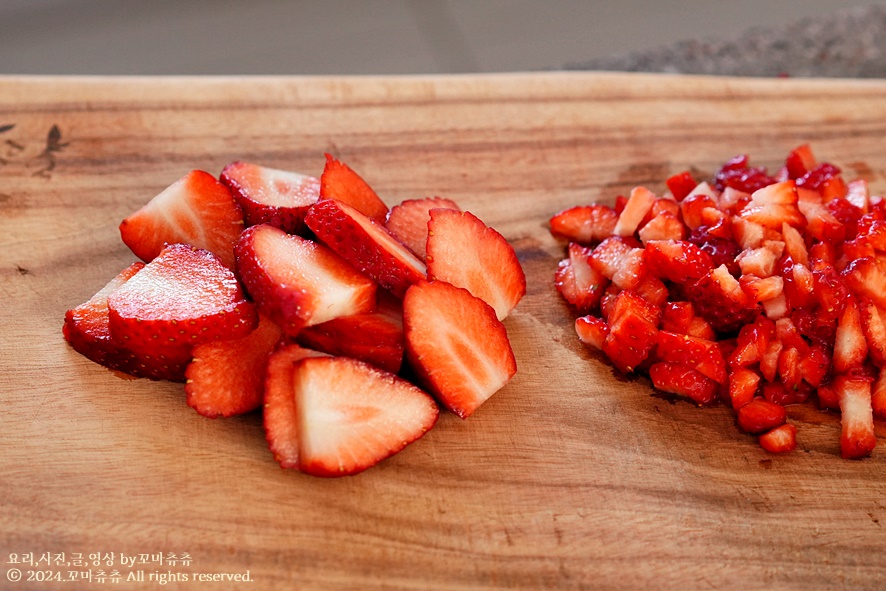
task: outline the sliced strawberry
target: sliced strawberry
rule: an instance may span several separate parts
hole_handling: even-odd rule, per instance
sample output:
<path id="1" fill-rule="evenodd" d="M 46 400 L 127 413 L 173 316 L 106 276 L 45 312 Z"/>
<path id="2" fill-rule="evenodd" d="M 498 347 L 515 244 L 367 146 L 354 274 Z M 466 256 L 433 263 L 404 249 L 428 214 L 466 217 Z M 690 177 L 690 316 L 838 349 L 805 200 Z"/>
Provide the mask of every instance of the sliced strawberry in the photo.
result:
<path id="1" fill-rule="evenodd" d="M 683 241 L 662 241 L 654 240 L 646 243 L 645 248 L 649 271 L 659 277 L 677 283 L 683 283 L 701 278 L 714 268 L 712 258 L 697 246 L 689 242 Z"/>
<path id="2" fill-rule="evenodd" d="M 739 367 L 730 372 L 728 380 L 729 387 L 728 394 L 732 407 L 736 411 L 746 404 L 752 401 L 757 393 L 761 378 L 759 374 L 752 370 L 743 367 Z"/>
<path id="3" fill-rule="evenodd" d="M 403 300 L 407 358 L 415 371 L 441 403 L 462 418 L 467 418 L 493 394 L 503 387 L 517 371 L 516 361 L 504 325 L 497 318 L 494 309 L 465 290 L 441 281 L 422 281 L 409 288 Z"/>
<path id="4" fill-rule="evenodd" d="M 236 201 L 242 209 L 246 226 L 251 226 L 266 223 L 290 233 L 301 232 L 304 226 L 304 217 L 309 207 L 318 201 L 320 189 L 320 181 L 313 177 L 294 172 L 276 169 L 241 161 L 237 161 L 225 166 L 220 176 L 221 183 L 228 187 Z"/>
<path id="5" fill-rule="evenodd" d="M 676 215 L 668 211 L 663 211 L 655 216 L 647 223 L 640 228 L 638 235 L 641 241 L 644 245 L 653 240 L 684 240 L 686 232 L 685 227 Z"/>
<path id="6" fill-rule="evenodd" d="M 644 218 L 652 207 L 656 199 L 655 195 L 650 191 L 644 187 L 636 187 L 632 190 L 629 198 L 620 214 L 612 233 L 617 236 L 632 236 L 639 227 L 640 223 Z"/>
<path id="7" fill-rule="evenodd" d="M 833 363 L 835 372 L 839 374 L 849 372 L 861 366 L 867 357 L 868 347 L 862 328 L 861 318 L 855 300 L 851 298 L 846 302 L 845 309 L 840 316 L 834 344 Z"/>
<path id="8" fill-rule="evenodd" d="M 471 213 L 445 209 L 434 209 L 430 211 L 429 232 L 427 246 L 427 273 L 429 281 L 440 280 L 465 289 L 493 307 L 500 321 L 506 318 L 526 293 L 526 278 L 514 249 L 501 234 L 489 227 Z"/>
<path id="9" fill-rule="evenodd" d="M 397 453 L 429 431 L 437 421 L 439 410 L 433 399 L 419 388 L 396 376 L 359 361 L 343 357 L 305 357 L 294 364 L 293 386 L 298 442 L 298 466 L 301 471 L 317 476 L 334 477 L 356 474 Z"/>
<path id="10" fill-rule="evenodd" d="M 258 327 L 247 336 L 237 339 L 211 342 L 194 347 L 192 360 L 185 371 L 187 403 L 200 414 L 211 418 L 232 416 L 249 412 L 261 406 L 263 398 L 265 371 L 268 357 L 282 335 L 281 329 L 266 317 L 260 316 Z"/>
<path id="11" fill-rule="evenodd" d="M 357 359 L 391 373 L 399 373 L 404 355 L 405 342 L 403 328 L 401 302 L 386 292 L 380 292 L 376 308 L 370 312 L 359 314 L 339 317 L 317 325 L 304 328 L 298 335 L 297 340 L 303 346 L 337 356 L 343 356 Z"/>
<path id="12" fill-rule="evenodd" d="M 561 261 L 555 275 L 555 287 L 568 303 L 574 307 L 579 314 L 586 314 L 598 307 L 603 293 L 610 281 L 590 264 L 589 259 L 592 251 L 589 247 L 585 247 L 573 242 L 568 245 L 568 258 Z"/>
<path id="13" fill-rule="evenodd" d="M 773 276 L 761 278 L 749 274 L 740 276 L 739 282 L 740 286 L 752 301 L 757 302 L 762 302 L 774 299 L 783 294 L 784 290 L 784 281 L 782 277 L 778 276 Z"/>
<path id="14" fill-rule="evenodd" d="M 667 302 L 663 308 L 660 323 L 660 330 L 681 334 L 690 334 L 689 331 L 694 314 L 694 310 L 691 303 L 682 301 L 675 302 Z"/>
<path id="15" fill-rule="evenodd" d="M 346 203 L 331 199 L 320 201 L 310 209 L 305 219 L 306 223 L 322 242 L 347 261 L 398 297 L 402 297 L 409 285 L 425 279 L 427 271 L 425 264 L 381 225 Z"/>
<path id="16" fill-rule="evenodd" d="M 728 359 L 731 367 L 746 367 L 761 361 L 775 336 L 775 322 L 761 315 L 756 318 L 753 323 L 744 325 L 740 330 L 737 339 L 735 348 Z"/>
<path id="17" fill-rule="evenodd" d="M 228 189 L 211 175 L 195 169 L 162 191 L 140 209 L 123 220 L 119 228 L 123 242 L 129 247 L 136 256 L 147 262 L 158 256 L 166 244 L 183 243 L 207 250 L 217 255 L 226 266 L 233 269 L 234 261 L 233 248 L 244 226 L 242 212 Z"/>
<path id="18" fill-rule="evenodd" d="M 593 249 L 590 259 L 590 264 L 598 271 L 611 280 L 622 266 L 628 257 L 634 249 L 640 250 L 636 241 L 631 238 L 625 238 L 617 236 L 612 236 L 604 240 Z"/>
<path id="19" fill-rule="evenodd" d="M 319 196 L 320 200 L 333 199 L 345 203 L 378 223 L 383 224 L 388 213 L 388 207 L 362 177 L 345 164 L 337 160 L 331 154 L 326 154 L 326 164 L 320 180 L 320 192 Z"/>
<path id="20" fill-rule="evenodd" d="M 842 273 L 844 279 L 849 288 L 860 297 L 868 299 L 879 307 L 886 307 L 886 264 L 877 259 L 871 258 L 863 258 L 853 261 L 846 267 Z"/>
<path id="21" fill-rule="evenodd" d="M 283 468 L 297 469 L 299 465 L 298 454 L 298 421 L 296 413 L 294 393 L 294 364 L 301 359 L 308 357 L 326 356 L 326 354 L 302 348 L 296 344 L 286 344 L 273 351 L 268 358 L 264 378 L 264 395 L 263 418 L 266 440 L 275 459 Z"/>
<path id="22" fill-rule="evenodd" d="M 602 350 L 618 369 L 624 373 L 630 373 L 636 370 L 638 366 L 646 360 L 656 343 L 660 313 L 659 309 L 631 290 L 623 290 L 616 296 L 609 314 L 607 318 L 610 330 L 604 341 Z"/>
<path id="23" fill-rule="evenodd" d="M 860 210 L 865 214 L 871 209 L 871 197 L 868 184 L 865 179 L 857 179 L 847 183 L 847 190 L 845 199 Z"/>
<path id="24" fill-rule="evenodd" d="M 731 275 L 724 264 L 695 281 L 687 284 L 686 295 L 693 304 L 697 314 L 709 322 L 715 331 L 729 333 L 738 330 L 741 326 L 754 320 L 758 314 L 757 305 L 745 294 L 737 280 Z"/>
<path id="25" fill-rule="evenodd" d="M 818 164 L 809 144 L 803 144 L 790 152 L 786 159 L 786 168 L 791 179 L 797 179 L 803 176 Z"/>
<path id="26" fill-rule="evenodd" d="M 694 179 L 689 171 L 684 172 L 673 175 L 666 180 L 666 184 L 673 196 L 678 201 L 682 201 L 685 197 L 691 193 L 698 183 Z"/>
<path id="27" fill-rule="evenodd" d="M 328 248 L 320 244 L 283 231 L 267 224 L 251 227 L 244 231 L 236 246 L 237 271 L 247 290 L 263 313 L 282 327 L 287 334 L 294 336 L 306 326 L 320 324 L 341 316 L 358 314 L 370 311 L 376 304 L 376 284 Z"/>
<path id="28" fill-rule="evenodd" d="M 841 414 L 842 431 L 841 436 L 841 454 L 843 458 L 860 459 L 868 456 L 876 445 L 876 439 L 874 431 L 871 388 L 871 382 L 869 378 L 841 375 L 834 379 L 833 384 L 838 397 Z"/>
<path id="29" fill-rule="evenodd" d="M 208 251 L 180 244 L 168 246 L 156 257 L 123 285 L 111 294 L 108 299 L 110 333 L 114 339 L 124 343 L 126 348 L 143 355 L 180 354 L 196 345 L 217 340 L 241 338 L 249 334 L 257 326 L 258 318 L 254 305 L 246 299 L 232 271 L 223 265 L 217 257 Z"/>
<path id="30" fill-rule="evenodd" d="M 618 268 L 612 277 L 612 283 L 622 289 L 638 290 L 641 283 L 646 279 L 647 275 L 646 253 L 644 249 L 640 248 L 634 248 L 627 252 L 621 260 Z"/>
<path id="31" fill-rule="evenodd" d="M 603 350 L 603 344 L 609 332 L 609 326 L 603 319 L 588 315 L 576 319 L 574 326 L 580 341 L 599 350 Z"/>
<path id="32" fill-rule="evenodd" d="M 771 453 L 788 453 L 796 449 L 797 444 L 796 437 L 797 430 L 795 426 L 790 424 L 784 424 L 759 436 L 759 443 L 765 450 Z"/>
<path id="33" fill-rule="evenodd" d="M 657 343 L 656 356 L 662 361 L 681 364 L 692 368 L 718 383 L 723 384 L 727 383 L 727 372 L 726 363 L 722 353 L 716 342 L 661 330 L 657 334 Z"/>
<path id="34" fill-rule="evenodd" d="M 871 361 L 879 368 L 886 367 L 886 320 L 881 310 L 871 302 L 867 300 L 862 300 L 859 305 L 859 310 L 861 318 L 864 335 L 868 345 L 868 351 Z"/>
<path id="35" fill-rule="evenodd" d="M 650 366 L 649 371 L 650 378 L 655 388 L 665 392 L 689 398 L 699 405 L 709 404 L 716 399 L 718 390 L 717 383 L 692 368 L 677 363 L 659 362 Z"/>
<path id="36" fill-rule="evenodd" d="M 757 397 L 740 407 L 737 412 L 737 422 L 740 429 L 745 432 L 751 434 L 758 434 L 767 432 L 785 423 L 786 419 L 786 412 L 784 407 L 767 401 L 761 397 Z"/>
<path id="37" fill-rule="evenodd" d="M 610 207 L 600 204 L 594 204 L 586 206 L 577 206 L 562 211 L 551 217 L 550 222 L 551 234 L 587 246 L 599 242 L 612 235 L 619 217 L 617 213 Z"/>
<path id="38" fill-rule="evenodd" d="M 439 208 L 461 211 L 458 205 L 451 200 L 439 197 L 406 200 L 395 206 L 388 212 L 385 225 L 388 231 L 422 260 L 426 261 L 427 253 L 428 223 L 430 219 L 430 210 Z"/>

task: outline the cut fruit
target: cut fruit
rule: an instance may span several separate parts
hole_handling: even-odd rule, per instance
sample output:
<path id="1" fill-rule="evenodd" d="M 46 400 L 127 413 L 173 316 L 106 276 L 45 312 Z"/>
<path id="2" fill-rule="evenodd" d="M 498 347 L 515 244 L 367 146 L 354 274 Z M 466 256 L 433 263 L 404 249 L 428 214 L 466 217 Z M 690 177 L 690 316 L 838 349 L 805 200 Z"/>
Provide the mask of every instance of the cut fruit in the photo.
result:
<path id="1" fill-rule="evenodd" d="M 388 213 L 388 207 L 366 181 L 348 166 L 336 159 L 331 154 L 326 154 L 326 164 L 320 180 L 320 192 L 319 196 L 320 200 L 332 199 L 340 201 L 349 205 L 380 224 L 384 223 Z"/>
<path id="2" fill-rule="evenodd" d="M 388 213 L 385 225 L 389 232 L 412 251 L 419 258 L 424 262 L 427 258 L 428 225 L 431 209 L 449 209 L 457 211 L 461 211 L 458 205 L 451 200 L 439 197 L 406 200 L 392 208 Z"/>
<path id="3" fill-rule="evenodd" d="M 220 176 L 221 182 L 228 187 L 243 212 L 245 225 L 250 226 L 266 223 L 281 229 L 288 233 L 299 233 L 304 227 L 304 217 L 309 207 L 318 201 L 320 189 L 320 181 L 316 178 L 298 173 L 237 161 L 226 166 Z"/>

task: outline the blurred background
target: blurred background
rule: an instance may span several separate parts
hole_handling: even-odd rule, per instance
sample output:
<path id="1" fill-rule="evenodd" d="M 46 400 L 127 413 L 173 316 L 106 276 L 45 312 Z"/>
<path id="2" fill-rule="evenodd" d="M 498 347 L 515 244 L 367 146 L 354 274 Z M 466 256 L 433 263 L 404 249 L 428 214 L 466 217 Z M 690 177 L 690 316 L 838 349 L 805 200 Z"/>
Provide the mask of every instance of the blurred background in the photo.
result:
<path id="1" fill-rule="evenodd" d="M 848 0 L 677 0 L 673 1 L 627 0 L 147 0 L 0 0 L 0 74 L 107 74 L 111 75 L 200 74 L 426 74 L 570 69 L 603 69 L 749 75 L 884 77 L 886 71 L 886 3 Z"/>

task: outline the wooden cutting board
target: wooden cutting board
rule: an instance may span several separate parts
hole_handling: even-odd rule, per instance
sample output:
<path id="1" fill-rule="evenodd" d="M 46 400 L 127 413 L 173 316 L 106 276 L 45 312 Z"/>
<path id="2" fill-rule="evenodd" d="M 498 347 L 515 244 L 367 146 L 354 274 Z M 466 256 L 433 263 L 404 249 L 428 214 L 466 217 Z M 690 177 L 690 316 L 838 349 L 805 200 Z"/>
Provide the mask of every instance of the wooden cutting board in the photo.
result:
<path id="1" fill-rule="evenodd" d="M 120 589 L 157 588 L 159 574 L 187 575 L 191 582 L 168 586 L 177 589 L 601 589 L 874 589 L 886 587 L 886 448 L 861 462 L 839 459 L 839 417 L 808 407 L 791 407 L 788 414 L 799 430 L 798 452 L 772 457 L 734 427 L 731 409 L 700 408 L 654 396 L 647 379 L 623 380 L 575 339 L 571 315 L 551 284 L 565 245 L 549 236 L 546 220 L 559 209 L 596 200 L 611 201 L 640 183 L 662 192 L 667 175 L 689 168 L 702 178 L 735 153 L 749 153 L 753 163 L 777 169 L 790 148 L 809 141 L 819 158 L 840 165 L 848 178 L 867 178 L 875 192 L 886 192 L 886 82 L 737 79 L 583 73 L 547 73 L 469 77 L 349 78 L 0 78 L 0 307 L 2 416 L 0 428 L 0 589 L 94 588 L 91 583 L 8 582 L 9 570 L 89 571 L 121 574 Z M 446 413 L 427 437 L 359 476 L 326 481 L 279 469 L 265 445 L 259 414 L 226 420 L 205 420 L 186 406 L 181 385 L 124 379 L 73 353 L 60 331 L 65 310 L 85 300 L 134 259 L 119 239 L 117 223 L 191 168 L 217 172 L 235 158 L 319 176 L 329 151 L 359 171 L 389 203 L 429 195 L 449 196 L 502 232 L 514 244 L 529 280 L 528 294 L 506 322 L 518 360 L 518 375 L 466 422 Z M 10 564 L 10 554 L 66 554 L 59 564 Z M 253 582 L 193 582 L 199 572 L 247 576 Z M 117 554 L 101 566 L 64 564 L 96 552 Z M 190 556 L 188 563 L 158 562 L 157 553 Z M 146 558 L 129 567 L 121 554 Z M 146 582 L 125 582 L 139 570 Z"/>

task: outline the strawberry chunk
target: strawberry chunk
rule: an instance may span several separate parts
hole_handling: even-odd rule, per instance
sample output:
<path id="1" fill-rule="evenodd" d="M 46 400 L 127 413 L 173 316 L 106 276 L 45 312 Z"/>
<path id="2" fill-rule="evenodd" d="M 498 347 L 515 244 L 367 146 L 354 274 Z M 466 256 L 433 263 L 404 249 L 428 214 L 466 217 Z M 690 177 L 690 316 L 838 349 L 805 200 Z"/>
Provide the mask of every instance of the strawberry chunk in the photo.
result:
<path id="1" fill-rule="evenodd" d="M 318 201 L 320 189 L 320 181 L 316 178 L 298 173 L 262 166 L 247 162 L 237 161 L 229 164 L 221 171 L 220 180 L 227 187 L 242 210 L 246 227 L 266 223 L 290 233 L 298 233 L 304 229 L 304 217 L 310 206 Z"/>
<path id="2" fill-rule="evenodd" d="M 868 346 L 863 331 L 859 311 L 854 299 L 850 298 L 847 302 L 844 311 L 840 316 L 834 344 L 833 365 L 836 373 L 846 373 L 860 367 L 868 356 Z"/>
<path id="3" fill-rule="evenodd" d="M 550 222 L 551 234 L 587 246 L 597 243 L 612 235 L 619 216 L 612 208 L 601 204 L 593 204 L 586 206 L 577 206 L 562 211 L 551 217 Z"/>
<path id="4" fill-rule="evenodd" d="M 665 241 L 653 240 L 646 243 L 645 248 L 648 266 L 651 272 L 661 278 L 677 283 L 683 283 L 701 278 L 714 268 L 712 258 L 697 246 L 687 241 Z"/>
<path id="5" fill-rule="evenodd" d="M 251 227 L 244 231 L 236 247 L 237 271 L 247 290 L 263 313 L 282 327 L 286 334 L 295 336 L 306 326 L 324 323 L 334 318 L 367 312 L 376 305 L 376 284 L 328 248 L 315 242 L 285 232 L 268 224 Z"/>
<path id="6" fill-rule="evenodd" d="M 390 233 L 406 246 L 424 262 L 427 258 L 428 225 L 431 209 L 450 209 L 456 211 L 461 211 L 458 205 L 451 200 L 439 197 L 406 200 L 390 209 L 385 222 L 385 226 Z"/>
<path id="7" fill-rule="evenodd" d="M 293 385 L 298 444 L 298 466 L 301 471 L 317 476 L 334 477 L 356 474 L 397 453 L 421 437 L 435 425 L 439 414 L 438 407 L 430 396 L 409 382 L 359 361 L 343 357 L 307 357 L 295 362 L 293 372 Z"/>
<path id="8" fill-rule="evenodd" d="M 568 245 L 568 258 L 561 261 L 555 275 L 555 287 L 564 299 L 575 308 L 578 313 L 587 314 L 598 307 L 605 288 L 609 285 L 609 280 L 592 266 L 589 261 L 592 250 L 573 242 Z"/>
<path id="9" fill-rule="evenodd" d="M 636 245 L 636 241 L 617 236 L 613 236 L 605 239 L 593 249 L 589 261 L 592 266 L 606 277 L 612 279 L 625 263 L 633 250 L 640 250 Z"/>
<path id="10" fill-rule="evenodd" d="M 429 233 L 427 244 L 427 273 L 429 281 L 440 280 L 465 289 L 493 307 L 499 320 L 506 318 L 526 293 L 526 278 L 514 249 L 501 234 L 489 227 L 471 213 L 445 209 L 430 210 Z"/>
<path id="11" fill-rule="evenodd" d="M 809 144 L 804 144 L 792 150 L 787 156 L 785 164 L 790 178 L 797 179 L 803 176 L 817 165 L 817 162 Z"/>
<path id="12" fill-rule="evenodd" d="M 859 310 L 862 322 L 862 326 L 864 334 L 868 347 L 868 351 L 871 361 L 879 368 L 886 367 L 886 322 L 880 309 L 870 301 L 866 300 L 862 300 L 859 305 Z"/>
<path id="13" fill-rule="evenodd" d="M 834 379 L 833 384 L 838 397 L 841 414 L 842 431 L 841 436 L 841 454 L 843 458 L 854 459 L 860 459 L 868 456 L 876 445 L 873 420 L 871 385 L 870 378 L 841 375 Z"/>
<path id="14" fill-rule="evenodd" d="M 872 410 L 874 417 L 881 420 L 886 419 L 886 372 L 881 371 L 878 375 L 877 379 L 873 383 L 871 396 L 872 400 Z"/>
<path id="15" fill-rule="evenodd" d="M 761 397 L 757 397 L 740 407 L 737 412 L 737 423 L 740 429 L 749 434 L 761 434 L 780 426 L 786 422 L 786 412 L 784 407 L 767 401 Z"/>
<path id="16" fill-rule="evenodd" d="M 400 242 L 382 225 L 346 203 L 331 199 L 320 201 L 310 209 L 305 218 L 306 224 L 324 244 L 397 297 L 402 297 L 409 285 L 425 279 L 427 271 L 425 264 Z"/>
<path id="17" fill-rule="evenodd" d="M 727 371 L 725 359 L 721 350 L 716 342 L 661 330 L 656 335 L 657 341 L 656 356 L 662 361 L 681 364 L 692 368 L 718 383 L 723 384 L 727 383 Z"/>
<path id="18" fill-rule="evenodd" d="M 771 453 L 788 453 L 795 450 L 797 445 L 796 435 L 797 431 L 795 426 L 790 424 L 784 424 L 759 436 L 759 443 L 765 450 Z"/>
<path id="19" fill-rule="evenodd" d="M 863 298 L 867 298 L 879 307 L 886 307 L 886 264 L 877 259 L 866 257 L 852 261 L 844 270 L 842 274 L 848 287 L 857 295 Z"/>
<path id="20" fill-rule="evenodd" d="M 319 200 L 333 199 L 345 203 L 380 224 L 384 223 L 388 213 L 388 207 L 366 181 L 353 170 L 345 164 L 336 159 L 331 154 L 326 154 L 326 164 L 320 180 Z"/>
<path id="21" fill-rule="evenodd" d="M 260 316 L 258 327 L 247 336 L 237 339 L 211 342 L 194 347 L 192 360 L 185 371 L 187 404 L 200 414 L 211 418 L 232 416 L 246 413 L 260 407 L 263 399 L 265 371 L 268 357 L 282 335 L 281 329 L 266 317 Z"/>
<path id="22" fill-rule="evenodd" d="M 759 374 L 752 370 L 742 367 L 731 370 L 728 378 L 729 382 L 728 394 L 732 407 L 736 411 L 746 404 L 752 401 L 757 393 L 761 378 Z"/>
<path id="23" fill-rule="evenodd" d="M 603 343 L 602 350 L 618 369 L 624 373 L 632 373 L 639 365 L 645 361 L 656 344 L 657 328 L 660 317 L 660 310 L 637 294 L 629 290 L 623 290 L 616 296 L 607 319 L 610 330 Z"/>
<path id="24" fill-rule="evenodd" d="M 491 396 L 505 385 L 516 372 L 517 365 L 504 325 L 497 318 L 494 309 L 465 290 L 441 281 L 422 281 L 409 288 L 403 300 L 404 322 L 407 356 L 413 369 L 442 404 L 462 418 L 467 418 Z"/>
<path id="25" fill-rule="evenodd" d="M 655 195 L 650 191 L 644 187 L 635 187 L 631 192 L 630 196 L 619 216 L 616 224 L 612 232 L 615 236 L 632 236 L 639 227 L 640 223 L 644 218 L 652 207 L 656 199 Z"/>
<path id="26" fill-rule="evenodd" d="M 731 333 L 736 331 L 742 326 L 753 321 L 759 313 L 757 306 L 743 291 L 739 283 L 729 272 L 725 265 L 721 265 L 694 282 L 687 284 L 686 295 L 693 304 L 697 314 L 709 322 L 716 332 Z"/>
<path id="27" fill-rule="evenodd" d="M 599 350 L 603 350 L 603 344 L 609 332 L 609 326 L 603 319 L 588 315 L 576 319 L 574 326 L 580 341 L 585 344 L 595 348 Z"/>
<path id="28" fill-rule="evenodd" d="M 653 240 L 673 240 L 678 241 L 684 239 L 686 231 L 685 227 L 676 215 L 668 211 L 663 211 L 655 216 L 647 223 L 640 228 L 638 235 L 641 241 L 644 245 Z"/>
<path id="29" fill-rule="evenodd" d="M 673 196 L 678 201 L 682 201 L 685 197 L 691 193 L 698 183 L 694 179 L 689 171 L 684 172 L 673 175 L 666 180 L 666 184 Z"/>
<path id="30" fill-rule="evenodd" d="M 212 341 L 245 337 L 257 326 L 258 318 L 254 305 L 246 299 L 232 271 L 223 265 L 217 257 L 208 251 L 181 244 L 173 244 L 168 246 L 148 264 L 109 296 L 108 301 L 110 334 L 132 351 L 146 355 L 179 353 L 199 344 Z"/>
<path id="31" fill-rule="evenodd" d="M 650 378 L 655 388 L 668 393 L 689 398 L 699 405 L 711 404 L 716 399 L 718 390 L 717 383 L 692 368 L 677 363 L 659 362 L 650 366 L 649 371 Z"/>
<path id="32" fill-rule="evenodd" d="M 189 173 L 162 191 L 141 208 L 123 220 L 119 227 L 122 240 L 136 256 L 147 262 L 158 256 L 166 244 L 183 243 L 213 252 L 228 268 L 233 268 L 234 262 L 233 247 L 244 227 L 243 214 L 227 187 L 206 172 L 196 170 Z"/>

